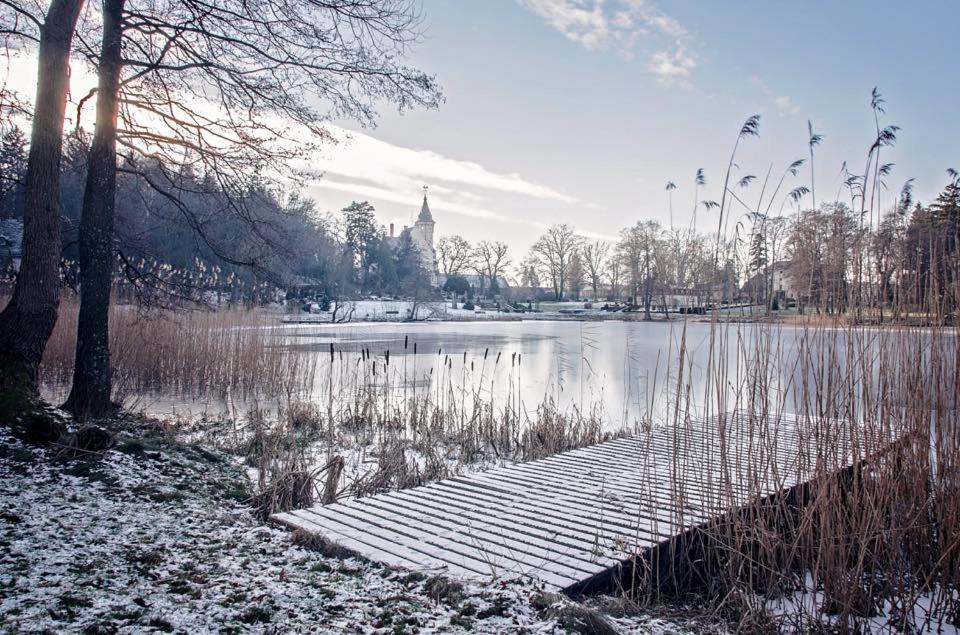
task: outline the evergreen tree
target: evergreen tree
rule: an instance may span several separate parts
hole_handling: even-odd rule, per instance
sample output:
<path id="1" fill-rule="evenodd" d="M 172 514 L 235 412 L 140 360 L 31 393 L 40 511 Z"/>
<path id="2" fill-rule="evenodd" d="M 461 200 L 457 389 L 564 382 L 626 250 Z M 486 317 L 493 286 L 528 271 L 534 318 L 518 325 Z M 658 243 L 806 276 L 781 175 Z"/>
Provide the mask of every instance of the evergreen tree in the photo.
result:
<path id="1" fill-rule="evenodd" d="M 379 260 L 382 264 L 385 259 L 381 251 L 382 231 L 377 225 L 374 216 L 375 208 L 366 201 L 358 202 L 354 201 L 347 207 L 342 210 L 345 218 L 345 246 L 351 253 L 359 274 L 357 281 L 362 290 L 369 290 L 372 266 Z"/>
<path id="2" fill-rule="evenodd" d="M 429 286 L 429 277 L 423 266 L 420 252 L 415 244 L 409 231 L 403 231 L 400 236 L 394 256 L 398 291 L 402 295 L 409 297 L 418 298 Z"/>

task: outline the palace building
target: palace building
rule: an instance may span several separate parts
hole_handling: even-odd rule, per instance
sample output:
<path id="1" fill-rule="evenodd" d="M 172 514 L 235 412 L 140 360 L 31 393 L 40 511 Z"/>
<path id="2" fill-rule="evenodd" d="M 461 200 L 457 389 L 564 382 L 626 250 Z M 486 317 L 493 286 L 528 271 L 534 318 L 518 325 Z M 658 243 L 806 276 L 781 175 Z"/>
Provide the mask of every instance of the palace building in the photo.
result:
<path id="1" fill-rule="evenodd" d="M 429 206 L 425 187 L 421 208 L 413 227 L 404 227 L 401 233 L 409 232 L 412 241 L 420 254 L 422 267 L 430 276 L 431 285 L 436 286 L 439 281 L 439 265 L 434 241 L 435 231 L 435 223 Z M 396 241 L 400 237 L 394 237 L 394 228 L 391 222 L 388 240 L 392 242 Z"/>

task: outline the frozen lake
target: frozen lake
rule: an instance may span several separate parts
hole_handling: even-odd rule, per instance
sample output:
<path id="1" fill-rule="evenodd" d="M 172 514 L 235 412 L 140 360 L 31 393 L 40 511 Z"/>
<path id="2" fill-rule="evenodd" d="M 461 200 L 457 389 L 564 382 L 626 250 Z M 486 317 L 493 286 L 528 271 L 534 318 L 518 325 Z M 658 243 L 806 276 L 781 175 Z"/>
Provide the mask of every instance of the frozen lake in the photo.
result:
<path id="1" fill-rule="evenodd" d="M 509 399 L 518 400 L 529 414 L 547 400 L 562 410 L 595 411 L 611 429 L 647 421 L 663 421 L 675 407 L 679 388 L 681 405 L 699 414 L 706 403 L 717 400 L 721 384 L 727 397 L 746 391 L 792 413 L 800 409 L 799 402 L 810 397 L 803 378 L 811 379 L 828 360 L 842 367 L 854 362 L 875 376 L 881 347 L 917 347 L 928 338 L 919 331 L 853 330 L 822 328 L 813 329 L 757 324 L 712 324 L 677 321 L 510 321 L 319 324 L 287 324 L 273 328 L 277 345 L 304 355 L 316 364 L 313 394 L 306 397 L 325 404 L 332 369 L 334 383 L 340 389 L 365 382 L 388 386 L 391 400 L 409 396 L 411 391 L 443 393 L 452 389 L 501 408 Z M 228 409 L 241 412 L 247 405 L 142 396 L 140 407 L 155 414 L 205 415 Z M 727 410 L 746 404 L 732 400 L 723 404 Z M 336 363 L 330 363 L 330 345 L 336 350 Z M 683 374 L 678 378 L 682 344 Z"/>
<path id="2" fill-rule="evenodd" d="M 510 390 L 519 390 L 524 407 L 529 411 L 548 399 L 564 410 L 602 408 L 604 420 L 612 427 L 629 426 L 648 419 L 662 419 L 676 401 L 681 342 L 685 343 L 681 396 L 695 412 L 704 406 L 708 373 L 715 377 L 720 365 L 708 361 L 718 359 L 722 338 L 727 386 L 745 382 L 747 365 L 769 363 L 763 387 L 772 403 L 781 399 L 791 411 L 795 409 L 805 343 L 815 337 L 820 349 L 846 350 L 848 334 L 842 330 L 822 329 L 813 334 L 798 328 L 752 324 L 712 326 L 708 323 L 675 321 L 625 321 L 581 322 L 568 321 L 373 323 L 345 325 L 287 325 L 286 347 L 328 358 L 331 343 L 346 355 L 359 357 L 363 348 L 383 366 L 390 351 L 392 374 L 414 379 L 418 385 L 436 386 L 437 381 L 459 382 L 502 404 Z M 859 331 L 855 348 L 875 351 L 881 332 Z M 808 366 L 819 362 L 808 356 Z"/>

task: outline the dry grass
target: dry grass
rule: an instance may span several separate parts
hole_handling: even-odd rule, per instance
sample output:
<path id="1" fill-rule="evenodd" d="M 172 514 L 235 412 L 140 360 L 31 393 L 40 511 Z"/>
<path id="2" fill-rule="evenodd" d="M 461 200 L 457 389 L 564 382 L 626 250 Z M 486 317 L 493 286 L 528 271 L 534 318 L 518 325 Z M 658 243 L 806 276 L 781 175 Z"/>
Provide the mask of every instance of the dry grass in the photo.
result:
<path id="1" fill-rule="evenodd" d="M 627 593 L 640 602 L 658 602 L 667 590 L 705 593 L 706 602 L 740 629 L 773 628 L 786 631 L 831 630 L 858 632 L 881 629 L 920 633 L 940 625 L 960 623 L 960 444 L 957 410 L 960 345 L 953 329 L 863 328 L 836 319 L 789 330 L 770 325 L 736 326 L 714 323 L 704 394 L 692 399 L 691 369 L 683 366 L 670 377 L 674 435 L 697 416 L 715 416 L 713 432 L 721 439 L 690 462 L 677 450 L 672 468 L 677 482 L 712 483 L 716 513 L 734 509 L 696 535 L 692 543 L 638 569 Z M 782 483 L 789 468 L 810 485 L 759 501 L 766 484 Z M 735 491 L 741 486 L 756 494 L 747 506 Z M 797 349 L 783 346 L 784 338 L 797 338 Z M 675 502 L 683 501 L 685 493 L 676 487 Z M 724 413 L 746 413 L 739 421 Z M 789 441 L 794 426 L 799 440 Z M 799 415 L 795 425 L 787 413 Z M 781 460 L 770 460 L 779 450 Z"/>
<path id="2" fill-rule="evenodd" d="M 221 310 L 138 311 L 134 306 L 115 304 L 110 311 L 110 335 L 115 397 L 156 393 L 197 397 L 212 396 L 246 400 L 259 397 L 295 396 L 309 390 L 313 383 L 314 360 L 278 345 L 282 334 L 275 318 L 259 311 Z M 51 385 L 66 385 L 71 381 L 74 355 L 77 309 L 76 299 L 68 298 L 62 304 L 58 321 L 46 349 L 41 367 L 41 381 Z"/>

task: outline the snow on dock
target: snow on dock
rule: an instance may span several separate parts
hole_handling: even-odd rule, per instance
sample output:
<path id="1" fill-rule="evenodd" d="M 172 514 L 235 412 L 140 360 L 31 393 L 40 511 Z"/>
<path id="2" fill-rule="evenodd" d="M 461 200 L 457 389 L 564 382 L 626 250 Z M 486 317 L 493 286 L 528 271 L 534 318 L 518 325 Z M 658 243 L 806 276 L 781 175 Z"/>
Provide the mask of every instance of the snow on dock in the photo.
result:
<path id="1" fill-rule="evenodd" d="M 772 419 L 728 414 L 657 429 L 537 460 L 453 478 L 410 489 L 275 514 L 273 521 L 318 535 L 372 561 L 419 570 L 432 570 L 456 577 L 484 580 L 500 577 L 527 576 L 540 581 L 550 589 L 568 591 L 578 589 L 689 530 L 700 527 L 754 501 L 789 490 L 817 476 L 833 474 L 862 460 L 889 443 L 869 438 L 836 421 L 811 420 L 782 415 Z"/>

